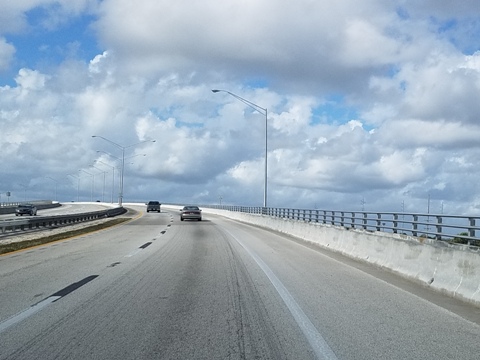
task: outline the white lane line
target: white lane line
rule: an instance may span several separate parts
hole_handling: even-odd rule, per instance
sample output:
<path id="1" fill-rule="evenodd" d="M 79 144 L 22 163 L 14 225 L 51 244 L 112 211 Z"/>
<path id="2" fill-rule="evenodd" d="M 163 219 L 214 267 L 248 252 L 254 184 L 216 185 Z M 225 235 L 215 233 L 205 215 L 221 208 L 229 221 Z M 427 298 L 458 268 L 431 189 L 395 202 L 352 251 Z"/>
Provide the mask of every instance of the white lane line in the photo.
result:
<path id="1" fill-rule="evenodd" d="M 137 250 L 130 254 L 124 256 L 126 257 L 129 258 L 127 257 L 132 257 L 139 253 L 141 251 L 145 249 L 152 244 L 152 242 L 148 242 L 144 244 L 137 249 Z"/>
<path id="2" fill-rule="evenodd" d="M 142 248 L 139 248 L 137 249 L 133 252 L 129 254 L 124 256 L 125 257 L 127 258 L 135 256 L 137 254 L 143 250 Z"/>
<path id="3" fill-rule="evenodd" d="M 61 298 L 66 296 L 77 289 L 98 277 L 98 275 L 91 275 L 77 282 L 71 284 L 43 300 L 20 312 L 6 320 L 0 323 L 0 333 L 1 333 L 13 325 L 16 324 L 38 312 L 47 306 Z"/>
<path id="4" fill-rule="evenodd" d="M 11 326 L 24 320 L 25 319 L 41 310 L 53 302 L 62 297 L 60 296 L 51 296 L 47 298 L 15 315 L 8 319 L 0 323 L 0 334 Z"/>
<path id="5" fill-rule="evenodd" d="M 335 354 L 307 316 L 306 315 L 290 293 L 267 265 L 240 240 L 234 236 L 229 232 L 225 230 L 230 236 L 238 242 L 255 261 L 270 280 L 294 318 L 297 323 L 306 337 L 315 354 L 318 359 L 333 360 L 338 360 Z"/>

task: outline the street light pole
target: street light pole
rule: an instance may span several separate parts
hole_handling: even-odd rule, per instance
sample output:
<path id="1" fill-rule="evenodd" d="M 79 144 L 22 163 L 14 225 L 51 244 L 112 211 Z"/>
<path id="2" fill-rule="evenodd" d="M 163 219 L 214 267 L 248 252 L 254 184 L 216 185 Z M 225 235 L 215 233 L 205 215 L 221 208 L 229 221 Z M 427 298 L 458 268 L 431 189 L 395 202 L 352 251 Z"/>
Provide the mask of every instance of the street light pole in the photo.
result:
<path id="1" fill-rule="evenodd" d="M 212 89 L 212 93 L 224 92 L 228 94 L 265 116 L 265 144 L 264 167 L 264 194 L 263 207 L 266 208 L 267 206 L 267 198 L 268 168 L 267 164 L 268 158 L 268 121 L 267 123 L 268 116 L 268 112 L 267 108 L 264 108 L 227 90 Z"/>
<path id="2" fill-rule="evenodd" d="M 147 140 L 143 141 L 133 144 L 127 146 L 123 146 L 112 141 L 102 136 L 92 135 L 93 139 L 97 137 L 102 139 L 110 143 L 118 148 L 122 151 L 122 154 L 120 184 L 119 200 L 118 202 L 119 206 L 123 206 L 123 198 L 124 180 L 124 176 L 125 154 L 125 149 L 147 142 L 156 142 L 156 140 Z"/>
<path id="3" fill-rule="evenodd" d="M 79 202 L 79 195 L 80 181 L 80 177 L 76 175 L 70 174 L 66 175 L 69 176 L 73 177 L 77 179 L 77 202 Z"/>
<path id="4" fill-rule="evenodd" d="M 111 203 L 113 203 L 114 192 L 115 174 L 115 167 L 105 163 L 99 160 L 95 160 L 96 163 L 100 163 L 104 165 L 112 168 L 112 186 L 111 199 Z"/>
<path id="5" fill-rule="evenodd" d="M 24 188 L 24 202 L 26 202 L 26 192 L 27 186 L 23 184 L 18 184 Z"/>
<path id="6" fill-rule="evenodd" d="M 47 176 L 45 177 L 53 181 L 54 181 L 55 185 L 55 200 L 54 198 L 55 202 L 57 199 L 57 195 L 58 181 L 53 178 L 49 176 Z"/>
<path id="7" fill-rule="evenodd" d="M 93 202 L 94 183 L 94 175 L 82 169 L 80 169 L 79 172 L 83 171 L 83 172 L 92 177 L 91 190 L 91 202 Z"/>
<path id="8" fill-rule="evenodd" d="M 106 172 L 101 169 L 96 167 L 93 164 L 92 166 L 93 168 L 98 170 L 103 173 L 103 181 L 102 198 L 102 202 L 104 202 L 105 193 L 106 179 Z"/>
<path id="9" fill-rule="evenodd" d="M 113 197 L 114 181 L 114 177 L 115 167 L 113 167 L 99 160 L 95 160 L 95 162 L 99 162 L 104 164 L 104 165 L 112 167 L 112 204 L 113 202 Z M 122 161 L 123 160 L 107 152 L 103 151 L 97 150 L 97 153 L 103 153 L 111 157 L 112 157 L 118 161 Z M 125 160 L 139 156 L 146 156 L 146 154 L 138 154 L 131 156 L 122 158 Z"/>

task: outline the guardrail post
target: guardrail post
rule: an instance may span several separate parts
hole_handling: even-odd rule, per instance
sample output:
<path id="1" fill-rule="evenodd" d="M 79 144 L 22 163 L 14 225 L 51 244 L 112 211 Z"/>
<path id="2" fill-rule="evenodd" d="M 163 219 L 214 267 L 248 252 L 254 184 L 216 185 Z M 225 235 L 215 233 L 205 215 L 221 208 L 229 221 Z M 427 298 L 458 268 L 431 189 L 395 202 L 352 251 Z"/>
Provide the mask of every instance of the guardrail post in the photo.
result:
<path id="1" fill-rule="evenodd" d="M 355 212 L 351 212 L 351 226 L 353 230 L 355 227 Z"/>
<path id="2" fill-rule="evenodd" d="M 440 216 L 436 216 L 437 220 L 436 225 L 436 230 L 437 234 L 435 236 L 437 240 L 441 240 L 442 226 L 442 217 Z"/>
<path id="3" fill-rule="evenodd" d="M 413 236 L 417 236 L 418 225 L 417 221 L 418 223 L 418 215 L 413 215 L 413 224 L 412 222 L 413 229 L 412 234 Z"/>
<path id="4" fill-rule="evenodd" d="M 344 227 L 344 212 L 341 212 L 341 216 L 340 223 L 341 227 Z"/>
<path id="5" fill-rule="evenodd" d="M 363 213 L 363 229 L 366 230 L 367 230 L 367 215 L 368 217 L 367 213 Z"/>
<path id="6" fill-rule="evenodd" d="M 398 214 L 394 214 L 393 217 L 394 221 L 393 222 L 393 233 L 398 233 Z"/>
<path id="7" fill-rule="evenodd" d="M 331 218 L 331 224 L 334 225 L 335 225 L 335 211 L 330 212 L 332 213 Z"/>
<path id="8" fill-rule="evenodd" d="M 468 229 L 468 233 L 470 237 L 475 237 L 475 229 L 476 223 L 475 218 L 469 218 L 470 228 Z M 470 241 L 469 242 L 470 244 Z"/>
<path id="9" fill-rule="evenodd" d="M 376 228 L 377 231 L 381 231 L 381 213 L 377 213 Z"/>

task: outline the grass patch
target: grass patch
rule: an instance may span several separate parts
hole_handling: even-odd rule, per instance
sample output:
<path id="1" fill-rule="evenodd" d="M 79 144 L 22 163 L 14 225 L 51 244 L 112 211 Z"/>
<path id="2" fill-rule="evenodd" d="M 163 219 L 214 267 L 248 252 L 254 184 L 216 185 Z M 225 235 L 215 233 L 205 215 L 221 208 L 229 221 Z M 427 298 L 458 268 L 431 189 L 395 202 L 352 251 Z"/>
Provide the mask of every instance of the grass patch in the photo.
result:
<path id="1" fill-rule="evenodd" d="M 123 223 L 123 222 L 131 220 L 131 218 L 115 218 L 110 220 L 103 223 L 90 226 L 80 229 L 72 230 L 52 235 L 48 235 L 35 239 L 16 242 L 5 244 L 0 244 L 0 255 L 16 251 L 25 249 L 36 246 L 41 245 L 60 240 L 76 236 L 103 229 Z"/>

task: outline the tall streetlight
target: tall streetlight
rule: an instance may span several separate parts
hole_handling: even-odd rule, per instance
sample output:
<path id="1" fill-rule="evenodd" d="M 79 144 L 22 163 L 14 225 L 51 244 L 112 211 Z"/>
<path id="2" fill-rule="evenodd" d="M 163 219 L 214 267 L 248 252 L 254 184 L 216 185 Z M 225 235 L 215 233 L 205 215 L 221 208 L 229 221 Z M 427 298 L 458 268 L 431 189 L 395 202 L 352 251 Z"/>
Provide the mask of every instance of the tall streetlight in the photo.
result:
<path id="1" fill-rule="evenodd" d="M 104 165 L 112 168 L 112 188 L 111 199 L 111 203 L 113 203 L 115 180 L 115 167 L 105 163 L 99 160 L 95 160 L 96 163 L 100 163 Z"/>
<path id="2" fill-rule="evenodd" d="M 47 176 L 45 177 L 53 181 L 54 181 L 55 185 L 55 196 L 54 200 L 56 201 L 57 199 L 57 195 L 58 181 L 53 178 L 49 176 Z"/>
<path id="3" fill-rule="evenodd" d="M 102 153 L 107 155 L 115 159 L 120 162 L 122 162 L 122 159 L 115 156 L 107 152 L 99 150 L 97 150 L 97 153 Z M 124 166 L 125 164 L 125 160 L 133 158 L 139 156 L 145 156 L 148 154 L 135 154 L 137 155 L 127 156 L 129 157 L 124 157 L 123 160 Z M 94 161 L 99 162 L 101 162 L 102 161 L 96 160 Z M 125 177 L 125 172 L 123 172 L 123 176 Z M 112 193 L 113 191 L 113 184 L 112 186 Z M 154 142 L 155 142 L 155 140 L 151 141 Z M 107 164 L 103 163 L 104 164 L 108 166 Z M 113 199 L 113 195 L 112 194 L 112 199 Z M 134 163 L 129 163 L 132 164 Z M 116 168 L 112 168 L 114 169 Z M 114 174 L 114 170 L 113 171 Z M 112 201 L 113 204 L 113 200 Z"/>
<path id="4" fill-rule="evenodd" d="M 23 187 L 24 191 L 24 202 L 26 202 L 26 193 L 27 185 L 22 184 L 18 184 Z"/>
<path id="5" fill-rule="evenodd" d="M 122 206 L 123 202 L 123 196 L 124 180 L 124 176 L 125 154 L 125 149 L 147 142 L 156 142 L 156 140 L 147 140 L 143 141 L 133 144 L 127 146 L 123 146 L 112 141 L 102 136 L 92 135 L 93 138 L 97 137 L 102 139 L 110 143 L 118 148 L 122 151 L 122 160 L 121 171 L 120 182 L 119 203 L 118 201 L 119 206 Z"/>
<path id="6" fill-rule="evenodd" d="M 268 166 L 267 168 L 268 142 L 268 131 L 267 133 L 268 128 L 267 124 L 268 112 L 267 108 L 264 108 L 227 90 L 212 89 L 212 92 L 216 93 L 220 92 L 224 92 L 232 96 L 256 111 L 265 116 L 265 149 L 264 172 L 264 196 L 263 207 L 267 207 L 267 172 Z"/>
<path id="7" fill-rule="evenodd" d="M 79 193 L 80 181 L 80 177 L 77 175 L 71 174 L 66 175 L 69 176 L 73 177 L 77 179 L 77 202 L 79 202 Z"/>
<path id="8" fill-rule="evenodd" d="M 94 175 L 82 169 L 80 169 L 79 172 L 83 172 L 88 175 L 92 177 L 91 190 L 91 202 L 93 202 L 94 183 Z"/>
<path id="9" fill-rule="evenodd" d="M 103 173 L 103 183 L 102 198 L 102 202 L 104 202 L 105 189 L 106 179 L 106 172 L 101 169 L 96 167 L 93 164 L 92 167 L 93 168 L 100 171 L 100 173 Z"/>
<path id="10" fill-rule="evenodd" d="M 114 177 L 115 167 L 113 167 L 99 160 L 95 160 L 95 162 L 99 162 L 104 164 L 104 165 L 112 167 L 112 204 L 113 202 L 113 197 L 114 181 Z M 103 151 L 97 150 L 97 153 L 103 153 L 121 162 L 123 160 L 107 152 Z M 146 154 L 137 154 L 127 157 L 125 157 L 124 160 L 125 160 L 139 156 L 146 156 Z"/>

